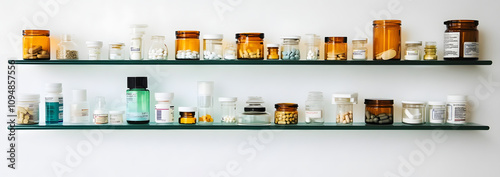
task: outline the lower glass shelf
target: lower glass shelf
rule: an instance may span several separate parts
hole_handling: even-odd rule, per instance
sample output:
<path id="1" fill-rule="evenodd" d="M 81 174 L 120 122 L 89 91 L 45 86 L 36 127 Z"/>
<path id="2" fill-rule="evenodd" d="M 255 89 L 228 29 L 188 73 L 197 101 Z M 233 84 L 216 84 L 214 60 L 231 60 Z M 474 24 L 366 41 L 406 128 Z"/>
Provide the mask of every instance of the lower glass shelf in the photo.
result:
<path id="1" fill-rule="evenodd" d="M 399 123 L 395 123 L 392 125 L 368 125 L 364 123 L 355 123 L 352 125 L 337 125 L 334 123 L 326 123 L 322 125 L 313 125 L 302 123 L 295 125 L 223 125 L 219 123 L 215 123 L 212 125 L 182 125 L 177 123 L 171 124 L 159 124 L 155 123 L 143 124 L 104 124 L 100 125 L 92 124 L 65 124 L 56 124 L 20 125 L 16 125 L 14 129 L 21 130 L 69 130 L 92 129 L 102 129 L 142 130 L 222 130 L 264 130 L 268 129 L 273 130 L 438 130 L 489 130 L 489 126 L 482 125 L 473 123 L 469 123 L 461 125 L 448 124 L 438 125 L 433 124 L 411 125 Z"/>

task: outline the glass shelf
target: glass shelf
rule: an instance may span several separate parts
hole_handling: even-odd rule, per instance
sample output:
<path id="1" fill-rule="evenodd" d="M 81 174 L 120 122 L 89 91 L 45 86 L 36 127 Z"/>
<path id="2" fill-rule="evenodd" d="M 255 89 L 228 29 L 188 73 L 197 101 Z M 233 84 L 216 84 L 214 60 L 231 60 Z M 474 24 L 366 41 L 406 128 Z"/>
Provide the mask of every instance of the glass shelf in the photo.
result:
<path id="1" fill-rule="evenodd" d="M 177 123 L 173 124 L 158 124 L 154 123 L 146 124 L 104 124 L 100 125 L 90 124 L 68 124 L 51 124 L 47 125 L 43 124 L 35 125 L 16 125 L 14 129 L 21 130 L 72 130 L 95 129 L 102 129 L 141 130 L 219 130 L 434 130 L 438 129 L 443 130 L 489 130 L 489 126 L 482 125 L 473 123 L 469 123 L 462 125 L 445 124 L 441 125 L 428 124 L 418 125 L 411 125 L 399 123 L 395 123 L 392 125 L 368 125 L 364 123 L 355 123 L 352 125 L 337 125 L 334 123 L 326 123 L 323 125 L 313 125 L 302 123 L 295 125 L 222 125 L 219 123 L 215 123 L 212 125 L 181 125 Z"/>
<path id="2" fill-rule="evenodd" d="M 280 60 L 8 60 L 9 64 L 39 65 L 492 65 L 492 60 L 464 61 L 447 61 L 443 60 L 429 61 L 394 61 L 390 60 L 386 61 L 375 61 L 371 60 L 359 61 L 352 60 L 342 61 L 310 60 L 288 61 Z"/>

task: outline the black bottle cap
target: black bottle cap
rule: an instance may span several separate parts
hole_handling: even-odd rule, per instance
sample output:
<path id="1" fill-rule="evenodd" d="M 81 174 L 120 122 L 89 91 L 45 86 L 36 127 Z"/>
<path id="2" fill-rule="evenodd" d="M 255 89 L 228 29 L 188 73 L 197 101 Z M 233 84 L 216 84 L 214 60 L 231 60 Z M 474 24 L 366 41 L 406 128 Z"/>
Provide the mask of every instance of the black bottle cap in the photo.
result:
<path id="1" fill-rule="evenodd" d="M 127 86 L 129 89 L 138 88 L 148 88 L 147 77 L 127 77 Z"/>

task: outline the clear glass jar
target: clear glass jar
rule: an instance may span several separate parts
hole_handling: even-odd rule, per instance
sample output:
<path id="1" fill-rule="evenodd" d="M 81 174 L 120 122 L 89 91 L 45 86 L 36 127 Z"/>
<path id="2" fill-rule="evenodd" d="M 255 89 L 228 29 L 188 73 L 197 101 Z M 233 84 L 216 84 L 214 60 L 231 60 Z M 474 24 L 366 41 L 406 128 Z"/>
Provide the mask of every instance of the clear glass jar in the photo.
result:
<path id="1" fill-rule="evenodd" d="M 279 59 L 279 44 L 267 44 L 268 53 L 267 58 L 268 59 Z"/>
<path id="2" fill-rule="evenodd" d="M 437 60 L 437 51 L 436 42 L 434 41 L 429 41 L 425 43 L 425 51 L 424 60 Z"/>
<path id="3" fill-rule="evenodd" d="M 467 96 L 463 95 L 448 95 L 447 98 L 447 118 L 446 122 L 452 124 L 464 124 L 466 123 L 467 115 Z"/>
<path id="4" fill-rule="evenodd" d="M 179 60 L 199 60 L 200 58 L 200 42 L 199 38 L 200 32 L 198 31 L 176 31 L 176 59 Z"/>
<path id="5" fill-rule="evenodd" d="M 328 60 L 347 60 L 347 37 L 325 37 L 325 59 Z"/>
<path id="6" fill-rule="evenodd" d="M 427 103 L 426 114 L 426 122 L 428 122 L 432 124 L 444 124 L 446 120 L 446 102 L 436 101 L 430 101 Z"/>
<path id="7" fill-rule="evenodd" d="M 123 48 L 125 45 L 124 43 L 118 42 L 111 42 L 113 43 L 109 43 L 109 51 L 108 58 L 111 60 L 122 60 L 126 57 L 124 57 L 124 52 Z"/>
<path id="8" fill-rule="evenodd" d="M 247 102 L 245 102 L 249 105 L 245 107 L 243 113 L 239 115 L 237 121 L 239 126 L 240 125 L 270 125 L 271 123 L 271 116 L 266 112 L 266 108 L 261 104 L 265 103 L 261 97 L 249 97 Z"/>
<path id="9" fill-rule="evenodd" d="M 204 40 L 204 44 L 203 51 L 204 55 L 203 59 L 206 60 L 221 60 L 223 55 L 223 45 L 222 39 L 223 41 L 223 35 L 221 34 L 214 34 L 210 35 L 205 35 L 203 36 Z"/>
<path id="10" fill-rule="evenodd" d="M 373 20 L 373 54 L 374 60 L 401 60 L 401 20 Z"/>
<path id="11" fill-rule="evenodd" d="M 168 56 L 168 50 L 167 46 L 164 41 L 165 41 L 165 36 L 152 36 L 151 40 L 152 40 L 151 46 L 150 46 L 148 54 L 148 59 L 155 60 L 167 60 Z"/>
<path id="12" fill-rule="evenodd" d="M 145 30 L 148 26 L 144 24 L 133 24 L 135 25 L 130 25 L 131 33 L 130 53 L 129 58 L 132 60 L 142 60 L 143 58 L 142 54 L 143 50 L 143 37 L 145 33 Z"/>
<path id="13" fill-rule="evenodd" d="M 292 103 L 278 103 L 274 105 L 276 109 L 275 114 L 275 119 L 274 123 L 277 124 L 281 125 L 296 124 L 298 123 L 298 114 L 297 107 L 298 109 L 298 104 Z"/>
<path id="14" fill-rule="evenodd" d="M 479 33 L 477 29 L 479 22 L 476 20 L 449 20 L 444 22 L 447 28 L 444 35 L 444 54 L 443 56 L 444 60 L 478 60 L 479 54 Z"/>
<path id="15" fill-rule="evenodd" d="M 307 55 L 306 59 L 309 60 L 319 60 L 320 58 L 320 38 L 318 35 L 314 34 L 306 34 L 304 40 L 305 46 L 306 44 Z"/>
<path id="16" fill-rule="evenodd" d="M 88 50 L 88 59 L 91 60 L 100 60 L 101 58 L 101 49 L 103 44 L 102 41 L 87 41 L 86 43 Z"/>
<path id="17" fill-rule="evenodd" d="M 71 35 L 67 34 L 64 34 L 61 41 L 58 45 L 58 48 L 56 52 L 56 59 L 78 59 L 78 47 L 76 43 L 72 41 Z"/>
<path id="18" fill-rule="evenodd" d="M 352 59 L 355 60 L 366 60 L 367 58 L 367 39 L 365 38 L 361 39 L 353 39 L 352 42 Z"/>
<path id="19" fill-rule="evenodd" d="M 336 123 L 339 125 L 352 125 L 353 123 L 353 105 L 357 103 L 357 93 L 354 93 L 350 94 L 333 94 L 332 97 L 332 104 L 335 104 Z"/>
<path id="20" fill-rule="evenodd" d="M 324 112 L 324 106 L 323 93 L 318 91 L 308 92 L 308 97 L 305 104 L 305 123 L 310 124 L 323 124 L 325 120 L 323 116 Z"/>
<path id="21" fill-rule="evenodd" d="M 227 60 L 235 60 L 237 59 L 236 52 L 237 48 L 236 50 L 236 44 L 233 42 L 229 42 L 225 44 L 224 55 L 224 59 Z"/>
<path id="22" fill-rule="evenodd" d="M 300 60 L 300 49 L 299 44 L 300 40 L 300 36 L 290 36 L 288 37 L 284 37 L 282 38 L 281 53 L 281 59 L 286 60 Z"/>
<path id="23" fill-rule="evenodd" d="M 264 58 L 264 33 L 236 33 L 237 45 L 237 59 L 242 60 L 263 60 Z"/>
<path id="24" fill-rule="evenodd" d="M 420 41 L 406 41 L 405 44 L 406 47 L 404 59 L 407 60 L 420 60 L 421 58 L 421 50 L 422 42 Z"/>
<path id="25" fill-rule="evenodd" d="M 221 123 L 224 124 L 236 124 L 236 104 L 237 98 L 235 97 L 221 97 L 220 96 L 219 101 L 221 105 Z"/>
<path id="26" fill-rule="evenodd" d="M 180 114 L 179 121 L 178 119 L 179 124 L 196 124 L 196 116 L 195 118 L 196 107 L 179 107 L 178 112 L 179 110 L 179 116 Z"/>
<path id="27" fill-rule="evenodd" d="M 425 108 L 425 104 L 424 102 L 412 101 L 402 101 L 402 123 L 409 124 L 423 124 L 425 123 L 424 114 Z"/>
<path id="28" fill-rule="evenodd" d="M 18 94 L 16 106 L 17 116 L 17 124 L 38 124 L 39 122 L 39 111 L 40 95 L 36 94 Z"/>
<path id="29" fill-rule="evenodd" d="M 365 99 L 365 123 L 370 124 L 393 124 L 393 107 L 394 101 L 391 99 Z"/>
<path id="30" fill-rule="evenodd" d="M 212 81 L 199 81 L 198 84 L 198 124 L 204 124 L 209 125 L 213 124 L 213 96 L 214 82 Z"/>
<path id="31" fill-rule="evenodd" d="M 50 31 L 48 30 L 23 30 L 23 59 L 49 60 L 50 60 Z"/>

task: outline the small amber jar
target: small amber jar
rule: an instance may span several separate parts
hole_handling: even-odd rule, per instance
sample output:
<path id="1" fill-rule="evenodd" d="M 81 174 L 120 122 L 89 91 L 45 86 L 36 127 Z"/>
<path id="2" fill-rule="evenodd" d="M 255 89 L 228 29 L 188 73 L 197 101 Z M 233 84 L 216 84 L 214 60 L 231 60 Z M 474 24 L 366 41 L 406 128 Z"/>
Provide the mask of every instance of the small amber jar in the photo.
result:
<path id="1" fill-rule="evenodd" d="M 175 50 L 176 54 L 176 59 L 179 60 L 199 60 L 200 58 L 200 42 L 199 38 L 200 32 L 198 31 L 176 31 L 176 46 Z"/>
<path id="2" fill-rule="evenodd" d="M 374 60 L 401 60 L 401 20 L 374 20 L 373 23 L 373 54 Z"/>
<path id="3" fill-rule="evenodd" d="M 279 103 L 275 104 L 276 111 L 275 112 L 275 124 L 285 125 L 290 124 L 297 124 L 298 122 L 298 114 L 297 107 L 298 109 L 298 104 L 292 103 Z"/>
<path id="4" fill-rule="evenodd" d="M 264 58 L 264 44 L 263 46 L 264 40 L 264 33 L 238 33 L 236 34 L 237 44 L 237 59 L 242 60 L 263 60 Z"/>
<path id="5" fill-rule="evenodd" d="M 445 32 L 444 45 L 444 54 L 443 56 L 444 60 L 478 60 L 479 54 L 479 42 L 478 44 L 479 37 L 477 27 L 479 22 L 476 20 L 449 20 L 444 22 L 447 28 Z"/>
<path id="6" fill-rule="evenodd" d="M 347 60 L 347 37 L 325 37 L 325 59 L 328 60 Z"/>
<path id="7" fill-rule="evenodd" d="M 180 116 L 179 120 L 179 124 L 196 124 L 196 119 L 195 115 L 196 109 L 195 107 L 179 107 L 179 112 Z"/>
<path id="8" fill-rule="evenodd" d="M 49 60 L 50 60 L 50 34 L 49 30 L 23 30 L 23 59 Z"/>
<path id="9" fill-rule="evenodd" d="M 393 124 L 393 107 L 394 101 L 391 99 L 365 99 L 365 123 L 370 124 Z"/>
<path id="10" fill-rule="evenodd" d="M 267 58 L 268 59 L 279 59 L 279 44 L 267 44 L 268 53 Z"/>

